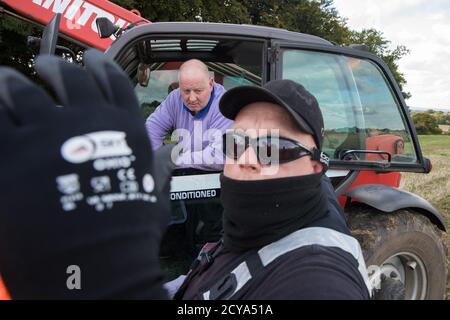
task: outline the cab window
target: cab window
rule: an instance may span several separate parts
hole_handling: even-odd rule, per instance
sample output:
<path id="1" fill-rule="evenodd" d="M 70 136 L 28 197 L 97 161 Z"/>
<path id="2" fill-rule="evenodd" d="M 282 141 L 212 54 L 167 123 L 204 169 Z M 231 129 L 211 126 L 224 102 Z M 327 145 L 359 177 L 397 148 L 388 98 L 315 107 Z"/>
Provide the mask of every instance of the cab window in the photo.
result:
<path id="1" fill-rule="evenodd" d="M 226 90 L 242 85 L 251 85 L 260 86 L 264 77 L 263 62 L 265 42 L 261 41 L 226 39 L 211 39 L 182 38 L 178 39 L 146 39 L 137 44 L 124 55 L 121 62 L 134 84 L 136 93 L 145 119 L 156 109 L 172 90 L 178 89 L 178 71 L 183 62 L 194 58 L 203 61 L 207 66 L 216 83 L 223 85 Z M 220 239 L 222 228 L 222 213 L 223 209 L 220 202 L 220 184 L 218 172 L 207 172 L 190 168 L 174 170 L 171 185 L 171 222 L 161 247 L 161 262 L 168 279 L 187 272 L 188 267 L 203 244 L 207 242 L 213 242 Z M 164 142 L 170 144 L 170 132 Z"/>
<path id="2" fill-rule="evenodd" d="M 263 76 L 263 49 L 265 45 L 262 41 L 227 39 L 185 38 L 177 39 L 147 39 L 137 44 L 129 54 L 131 63 L 126 68 L 135 84 L 135 89 L 145 117 L 148 117 L 170 92 L 178 87 L 178 70 L 183 62 L 194 58 L 203 61 L 208 67 L 215 82 L 224 86 L 226 90 L 242 85 L 261 85 Z"/>
<path id="3" fill-rule="evenodd" d="M 282 51 L 282 77 L 300 83 L 317 98 L 324 117 L 325 128 L 324 151 L 328 153 L 332 160 L 341 160 L 348 150 L 363 150 L 374 151 L 378 153 L 362 153 L 356 154 L 357 160 L 383 162 L 387 160 L 390 154 L 392 162 L 403 163 L 412 163 L 417 161 L 416 153 L 413 146 L 412 139 L 399 105 L 384 76 L 379 68 L 371 61 L 336 54 L 299 50 L 287 49 Z"/>
<path id="4" fill-rule="evenodd" d="M 141 68 L 146 68 L 149 78 L 147 81 L 143 82 L 136 81 L 135 90 L 139 100 L 144 117 L 147 118 L 159 105 L 168 95 L 171 91 L 178 88 L 178 70 L 183 62 L 181 61 L 166 63 L 157 63 L 144 66 L 140 65 Z M 244 85 L 260 85 L 261 81 L 260 77 L 251 73 L 238 65 L 231 63 L 215 63 L 205 62 L 209 69 L 212 78 L 218 83 L 222 85 L 228 90 L 234 87 Z"/>

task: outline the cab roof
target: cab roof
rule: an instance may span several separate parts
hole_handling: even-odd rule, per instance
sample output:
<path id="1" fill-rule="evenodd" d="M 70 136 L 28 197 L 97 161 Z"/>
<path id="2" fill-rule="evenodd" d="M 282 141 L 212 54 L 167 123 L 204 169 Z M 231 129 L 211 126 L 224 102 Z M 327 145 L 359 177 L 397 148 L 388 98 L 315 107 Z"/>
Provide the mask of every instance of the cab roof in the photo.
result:
<path id="1" fill-rule="evenodd" d="M 145 36 L 149 36 L 174 35 L 179 36 L 196 34 L 216 36 L 233 36 L 246 37 L 264 40 L 270 39 L 304 43 L 326 45 L 333 46 L 333 43 L 316 36 L 294 32 L 276 28 L 243 24 L 204 23 L 200 22 L 160 22 L 158 23 L 149 23 L 138 26 L 126 32 L 118 39 L 117 39 L 107 51 L 109 55 L 113 55 L 119 51 L 130 42 Z"/>

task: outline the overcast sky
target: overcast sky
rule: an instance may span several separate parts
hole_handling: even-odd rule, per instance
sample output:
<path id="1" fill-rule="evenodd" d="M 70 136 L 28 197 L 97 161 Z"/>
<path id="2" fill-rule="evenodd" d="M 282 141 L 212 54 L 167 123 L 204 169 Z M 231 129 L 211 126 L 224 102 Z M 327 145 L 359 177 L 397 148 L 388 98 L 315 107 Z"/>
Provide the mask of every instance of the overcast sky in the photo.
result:
<path id="1" fill-rule="evenodd" d="M 334 4 L 341 16 L 348 18 L 347 22 L 350 28 L 359 31 L 364 28 L 375 28 L 383 33 L 386 39 L 392 41 L 392 46 L 405 45 L 411 52 L 399 61 L 399 70 L 404 74 L 407 81 L 406 89 L 413 95 L 407 102 L 410 107 L 417 108 L 450 109 L 450 0 L 334 0 Z"/>

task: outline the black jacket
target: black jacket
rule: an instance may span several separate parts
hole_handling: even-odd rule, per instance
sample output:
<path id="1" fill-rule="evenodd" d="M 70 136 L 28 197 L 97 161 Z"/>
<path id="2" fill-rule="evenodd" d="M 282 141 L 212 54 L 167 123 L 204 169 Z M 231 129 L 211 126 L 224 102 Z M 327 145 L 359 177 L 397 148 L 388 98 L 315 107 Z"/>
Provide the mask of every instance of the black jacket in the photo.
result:
<path id="1" fill-rule="evenodd" d="M 238 292 L 230 299 L 255 300 L 302 299 L 369 299 L 369 293 L 363 278 L 358 268 L 358 261 L 349 253 L 340 248 L 313 244 L 293 250 L 279 257 L 254 277 Z M 184 299 L 202 299 L 202 293 L 218 282 L 220 278 L 227 274 L 243 261 L 243 256 L 247 254 L 228 252 L 222 249 L 208 269 L 197 275 L 190 280 L 182 297 Z M 334 230 L 346 235 L 351 235 L 329 179 L 325 176 L 322 184 L 328 195 L 329 211 L 327 216 L 312 223 L 306 227 L 322 227 Z"/>

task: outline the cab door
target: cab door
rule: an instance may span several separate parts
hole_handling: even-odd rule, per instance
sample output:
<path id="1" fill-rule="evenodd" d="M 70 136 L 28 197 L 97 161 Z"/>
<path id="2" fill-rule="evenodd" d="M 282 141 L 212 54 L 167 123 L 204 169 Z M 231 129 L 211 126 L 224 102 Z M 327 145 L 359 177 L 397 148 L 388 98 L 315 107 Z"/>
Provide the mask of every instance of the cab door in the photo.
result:
<path id="1" fill-rule="evenodd" d="M 300 83 L 317 98 L 324 117 L 325 128 L 324 151 L 330 156 L 332 169 L 341 169 L 387 172 L 409 171 L 414 172 L 429 172 L 429 161 L 423 157 L 412 121 L 398 86 L 385 63 L 377 57 L 367 52 L 330 45 L 310 45 L 280 41 L 272 41 L 269 56 L 271 79 L 289 79 Z"/>

